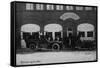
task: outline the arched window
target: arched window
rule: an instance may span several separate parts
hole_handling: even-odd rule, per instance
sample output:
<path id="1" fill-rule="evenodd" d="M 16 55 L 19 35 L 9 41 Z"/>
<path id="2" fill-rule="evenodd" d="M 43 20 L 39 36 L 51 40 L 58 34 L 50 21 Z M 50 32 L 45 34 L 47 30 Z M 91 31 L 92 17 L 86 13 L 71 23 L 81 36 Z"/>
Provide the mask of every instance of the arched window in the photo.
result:
<path id="1" fill-rule="evenodd" d="M 80 19 L 80 18 L 76 13 L 68 12 L 63 14 L 60 16 L 61 21 L 62 20 L 65 20 L 70 18 L 76 20 Z"/>

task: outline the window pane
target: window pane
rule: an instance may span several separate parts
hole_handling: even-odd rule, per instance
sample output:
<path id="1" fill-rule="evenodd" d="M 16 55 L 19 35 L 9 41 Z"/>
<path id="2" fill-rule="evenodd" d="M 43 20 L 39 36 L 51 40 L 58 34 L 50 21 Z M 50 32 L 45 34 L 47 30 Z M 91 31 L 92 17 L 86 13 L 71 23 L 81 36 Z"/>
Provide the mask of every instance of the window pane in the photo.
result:
<path id="1" fill-rule="evenodd" d="M 92 10 L 92 7 L 85 7 L 85 10 Z"/>
<path id="2" fill-rule="evenodd" d="M 36 10 L 43 10 L 43 4 L 36 4 Z"/>
<path id="3" fill-rule="evenodd" d="M 30 4 L 28 2 L 26 5 L 26 10 L 30 10 Z"/>
<path id="4" fill-rule="evenodd" d="M 79 32 L 78 36 L 81 37 L 85 37 L 85 32 Z"/>
<path id="5" fill-rule="evenodd" d="M 83 7 L 78 7 L 77 5 L 76 10 L 83 10 Z"/>
<path id="6" fill-rule="evenodd" d="M 47 5 L 47 10 L 54 10 L 54 6 L 52 5 Z"/>
<path id="7" fill-rule="evenodd" d="M 26 6 L 26 10 L 33 10 L 33 4 L 27 3 Z"/>
<path id="8" fill-rule="evenodd" d="M 87 32 L 87 36 L 89 37 L 93 37 L 93 32 L 91 31 L 92 32 Z"/>
<path id="9" fill-rule="evenodd" d="M 33 4 L 30 4 L 30 9 L 33 10 Z"/>
<path id="10" fill-rule="evenodd" d="M 56 5 L 56 10 L 63 10 L 63 5 Z"/>
<path id="11" fill-rule="evenodd" d="M 66 10 L 73 10 L 73 6 L 66 6 Z"/>

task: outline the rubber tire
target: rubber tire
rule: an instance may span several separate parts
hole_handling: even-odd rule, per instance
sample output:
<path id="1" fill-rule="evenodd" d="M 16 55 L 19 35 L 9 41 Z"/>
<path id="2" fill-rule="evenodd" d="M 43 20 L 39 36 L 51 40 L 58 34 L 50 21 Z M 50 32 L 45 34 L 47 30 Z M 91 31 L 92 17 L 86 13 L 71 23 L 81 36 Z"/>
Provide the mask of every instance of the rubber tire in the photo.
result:
<path id="1" fill-rule="evenodd" d="M 60 45 L 58 43 L 54 43 L 52 46 L 52 50 L 59 51 L 60 49 Z"/>

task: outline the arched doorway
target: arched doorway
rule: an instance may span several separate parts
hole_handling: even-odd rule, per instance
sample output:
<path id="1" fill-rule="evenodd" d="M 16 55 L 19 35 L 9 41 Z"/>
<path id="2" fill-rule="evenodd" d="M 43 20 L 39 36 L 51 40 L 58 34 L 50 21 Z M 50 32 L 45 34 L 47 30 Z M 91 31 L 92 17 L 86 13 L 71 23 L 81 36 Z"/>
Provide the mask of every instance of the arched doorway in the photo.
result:
<path id="1" fill-rule="evenodd" d="M 63 26 L 64 34 L 68 35 L 66 36 L 69 37 L 71 35 L 75 34 L 76 35 L 77 34 L 76 30 L 77 32 L 77 27 L 76 29 L 77 25 L 76 27 L 77 23 L 77 22 L 75 21 L 80 19 L 79 15 L 73 12 L 67 12 L 63 14 L 60 16 L 60 18 L 63 22 Z M 64 35 L 64 36 L 65 36 L 66 35 Z"/>
<path id="2" fill-rule="evenodd" d="M 27 45 L 27 42 L 30 42 L 30 39 L 39 39 L 40 27 L 39 25 L 35 24 L 25 24 L 21 26 L 21 44 L 22 48 L 26 48 L 30 46 Z M 31 40 L 31 42 L 32 42 L 32 41 Z"/>
<path id="3" fill-rule="evenodd" d="M 91 40 L 92 42 L 95 38 L 95 31 L 94 27 L 95 29 L 94 25 L 87 23 L 82 23 L 84 24 L 79 24 L 77 27 L 77 33 L 79 37 L 80 35 L 80 40 L 82 41 L 87 40 Z"/>
<path id="4" fill-rule="evenodd" d="M 44 34 L 46 38 L 46 39 L 50 45 L 49 44 L 49 48 L 52 48 L 54 50 L 60 50 L 61 48 L 61 44 L 62 40 L 61 40 L 63 36 L 62 35 L 63 31 L 62 33 L 63 29 L 63 27 L 59 24 L 48 24 L 44 27 L 44 31 L 45 33 Z"/>

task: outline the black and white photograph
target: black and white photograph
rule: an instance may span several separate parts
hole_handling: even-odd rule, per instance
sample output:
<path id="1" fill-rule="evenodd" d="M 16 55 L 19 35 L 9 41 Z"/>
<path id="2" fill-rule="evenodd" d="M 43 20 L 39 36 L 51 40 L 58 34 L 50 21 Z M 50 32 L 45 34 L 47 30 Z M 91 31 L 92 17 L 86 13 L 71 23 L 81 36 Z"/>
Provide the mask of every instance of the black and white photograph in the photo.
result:
<path id="1" fill-rule="evenodd" d="M 45 3 L 30 2 L 13 1 L 15 2 L 11 2 L 11 58 L 11 65 L 14 66 L 39 65 L 56 64 L 65 63 L 92 62 L 96 62 L 97 60 L 97 6 L 80 5 L 66 4 Z"/>

